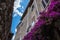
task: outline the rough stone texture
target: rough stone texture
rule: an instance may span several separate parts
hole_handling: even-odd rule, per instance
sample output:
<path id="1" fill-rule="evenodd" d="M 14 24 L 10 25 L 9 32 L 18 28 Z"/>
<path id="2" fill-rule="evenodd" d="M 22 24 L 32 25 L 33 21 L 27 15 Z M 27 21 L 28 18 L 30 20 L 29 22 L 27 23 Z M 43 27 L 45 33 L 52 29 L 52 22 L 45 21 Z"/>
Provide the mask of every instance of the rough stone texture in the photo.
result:
<path id="1" fill-rule="evenodd" d="M 9 37 L 8 37 L 11 33 L 10 34 L 11 22 L 12 22 L 12 11 L 13 11 L 14 0 L 0 0 L 0 38 L 1 40 L 11 40 L 11 38 L 9 39 Z M 12 37 L 12 36 L 11 36 Z"/>

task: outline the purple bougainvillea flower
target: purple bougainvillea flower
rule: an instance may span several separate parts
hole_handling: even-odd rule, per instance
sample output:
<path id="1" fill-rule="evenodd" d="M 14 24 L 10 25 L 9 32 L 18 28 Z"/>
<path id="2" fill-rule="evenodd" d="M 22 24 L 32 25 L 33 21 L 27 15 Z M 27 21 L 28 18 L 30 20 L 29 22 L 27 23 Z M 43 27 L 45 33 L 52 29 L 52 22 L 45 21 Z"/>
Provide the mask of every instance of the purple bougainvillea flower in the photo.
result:
<path id="1" fill-rule="evenodd" d="M 32 36 L 32 33 L 31 32 L 29 33 L 25 36 L 24 35 L 24 39 L 22 40 L 31 40 Z"/>
<path id="2" fill-rule="evenodd" d="M 45 20 L 41 20 L 40 22 L 40 19 L 34 26 L 34 27 L 31 31 L 33 32 L 37 30 L 35 29 L 37 29 L 43 25 L 45 24 Z"/>
<path id="3" fill-rule="evenodd" d="M 45 34 L 47 34 L 48 32 L 46 33 L 46 31 L 49 31 L 50 32 L 49 28 L 51 27 L 51 25 L 53 25 L 53 24 L 51 24 L 53 20 L 57 20 L 60 17 L 60 0 L 50 0 L 50 3 L 47 9 L 48 9 L 46 13 L 44 10 L 43 12 L 40 12 L 40 16 L 37 18 L 39 20 L 35 24 L 31 30 L 26 36 L 25 35 L 23 40 L 46 40 L 49 39 L 49 37 L 47 39 L 45 39 Z M 46 25 L 45 27 L 44 25 Z M 54 38 L 53 40 L 55 40 Z M 40 32 L 42 32 L 40 33 Z M 45 32 L 45 34 L 44 33 Z M 41 36 L 41 35 L 43 35 Z M 48 25 L 49 25 L 49 26 Z M 47 26 L 48 26 L 48 27 Z M 53 26 L 52 26 L 53 27 Z M 47 28 L 46 27 L 47 27 Z M 46 29 L 45 28 L 46 28 Z M 48 29 L 47 29 L 48 28 Z M 43 31 L 42 31 L 43 30 Z M 41 34 L 41 35 L 40 34 Z"/>
<path id="4" fill-rule="evenodd" d="M 50 0 L 51 2 L 55 2 L 60 1 L 60 0 Z"/>
<path id="5" fill-rule="evenodd" d="M 48 15 L 51 16 L 49 17 L 56 18 L 57 14 L 57 12 L 53 12 Z"/>
<path id="6" fill-rule="evenodd" d="M 49 7 L 48 5 L 48 12 L 56 11 L 54 12 L 59 11 L 60 11 L 60 1 L 55 2 L 50 3 Z"/>

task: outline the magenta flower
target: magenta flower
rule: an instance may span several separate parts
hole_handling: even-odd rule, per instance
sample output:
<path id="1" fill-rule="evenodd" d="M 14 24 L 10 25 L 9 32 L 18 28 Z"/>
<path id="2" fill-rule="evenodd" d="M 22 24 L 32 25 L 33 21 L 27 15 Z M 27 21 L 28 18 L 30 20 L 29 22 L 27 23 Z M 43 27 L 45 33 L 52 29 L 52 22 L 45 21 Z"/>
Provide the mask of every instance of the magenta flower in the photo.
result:
<path id="1" fill-rule="evenodd" d="M 37 18 L 38 20 L 35 24 L 34 26 L 29 33 L 25 36 L 24 35 L 24 39 L 22 40 L 58 40 L 55 34 L 54 35 L 54 31 L 56 34 L 55 30 L 58 30 L 60 31 L 59 29 L 56 29 L 55 25 L 56 27 L 55 22 L 57 22 L 57 20 L 60 20 L 60 0 L 51 0 L 51 1 L 47 9 L 49 10 L 46 12 L 42 11 L 44 12 L 41 12 L 39 17 Z M 60 38 L 60 35 L 58 33 L 59 36 L 58 37 Z M 58 27 L 57 26 L 57 28 L 58 28 Z M 59 28 L 60 28 L 60 27 L 59 26 Z M 58 32 L 59 31 L 57 31 L 57 32 Z"/>

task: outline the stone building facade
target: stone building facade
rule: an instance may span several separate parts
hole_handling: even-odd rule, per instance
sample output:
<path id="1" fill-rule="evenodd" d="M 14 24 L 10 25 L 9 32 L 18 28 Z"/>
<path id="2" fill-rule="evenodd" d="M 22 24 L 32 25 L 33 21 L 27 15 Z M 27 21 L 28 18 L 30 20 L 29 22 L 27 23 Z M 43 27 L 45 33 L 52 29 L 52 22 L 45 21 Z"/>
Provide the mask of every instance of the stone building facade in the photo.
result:
<path id="1" fill-rule="evenodd" d="M 37 17 L 39 16 L 39 14 L 42 11 L 45 10 L 46 7 L 45 8 L 43 3 L 45 1 L 43 0 L 43 2 L 42 2 L 42 0 L 30 0 L 29 4 L 28 5 L 21 19 L 22 20 L 21 23 L 18 25 L 18 27 L 17 27 L 17 32 L 16 32 L 15 40 L 22 40 L 24 37 L 32 29 L 36 21 L 37 21 Z M 47 5 L 46 6 L 47 6 Z"/>
<path id="2" fill-rule="evenodd" d="M 13 6 L 14 4 L 14 0 L 0 0 L 0 40 L 11 40 L 13 34 L 12 34 L 10 30 L 11 28 L 12 16 Z"/>

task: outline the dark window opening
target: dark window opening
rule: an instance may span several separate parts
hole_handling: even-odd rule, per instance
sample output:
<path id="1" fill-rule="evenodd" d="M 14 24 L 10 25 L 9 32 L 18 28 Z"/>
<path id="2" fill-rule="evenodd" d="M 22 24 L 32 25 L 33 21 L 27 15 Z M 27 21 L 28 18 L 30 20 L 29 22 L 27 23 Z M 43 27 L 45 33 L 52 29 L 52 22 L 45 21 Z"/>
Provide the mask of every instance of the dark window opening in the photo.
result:
<path id="1" fill-rule="evenodd" d="M 27 30 L 28 33 L 30 31 L 28 30 L 32 27 L 31 26 L 30 24 Z"/>
<path id="2" fill-rule="evenodd" d="M 33 4 L 31 11 L 33 11 L 34 7 L 34 6 Z"/>
<path id="3" fill-rule="evenodd" d="M 49 0 L 45 0 L 47 4 L 49 1 Z"/>
<path id="4" fill-rule="evenodd" d="M 43 0 L 42 1 L 42 3 L 45 9 L 46 5 Z"/>

